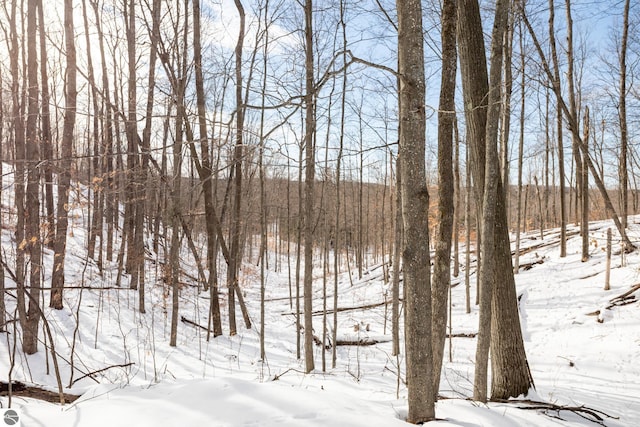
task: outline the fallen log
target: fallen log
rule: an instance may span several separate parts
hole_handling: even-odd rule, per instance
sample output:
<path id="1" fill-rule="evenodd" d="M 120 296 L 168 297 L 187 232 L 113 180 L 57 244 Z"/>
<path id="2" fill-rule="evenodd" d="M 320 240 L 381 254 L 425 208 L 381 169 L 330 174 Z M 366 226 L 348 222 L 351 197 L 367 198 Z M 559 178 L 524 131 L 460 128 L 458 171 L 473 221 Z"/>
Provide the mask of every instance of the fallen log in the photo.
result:
<path id="1" fill-rule="evenodd" d="M 446 338 L 475 338 L 477 335 L 477 333 L 457 333 L 453 334 L 446 334 Z"/>
<path id="2" fill-rule="evenodd" d="M 48 390 L 38 386 L 25 384 L 19 381 L 11 381 L 11 395 L 36 399 L 52 403 L 60 403 L 60 393 Z M 9 383 L 4 381 L 0 381 L 0 396 L 9 396 Z M 67 393 L 63 393 L 65 403 L 71 403 L 78 399 L 80 395 L 71 394 Z"/>

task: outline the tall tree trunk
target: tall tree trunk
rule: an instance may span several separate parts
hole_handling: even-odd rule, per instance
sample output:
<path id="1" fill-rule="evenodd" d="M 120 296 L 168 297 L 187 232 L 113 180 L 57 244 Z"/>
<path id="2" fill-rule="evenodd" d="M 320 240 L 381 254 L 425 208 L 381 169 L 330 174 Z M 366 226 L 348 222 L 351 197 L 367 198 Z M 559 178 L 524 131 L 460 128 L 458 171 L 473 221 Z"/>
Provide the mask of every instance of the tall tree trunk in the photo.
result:
<path id="1" fill-rule="evenodd" d="M 265 264 L 267 264 L 268 255 L 267 250 L 267 211 L 266 180 L 264 164 L 265 138 L 265 107 L 267 84 L 269 37 L 269 2 L 266 0 L 264 6 L 264 39 L 263 62 L 262 66 L 263 70 L 263 76 L 261 96 L 260 126 L 259 137 L 259 165 L 260 187 L 260 232 L 261 236 L 260 245 L 260 349 L 260 359 L 264 362 L 266 358 L 265 343 L 265 303 L 266 279 Z"/>
<path id="2" fill-rule="evenodd" d="M 426 183 L 425 164 L 425 86 L 422 8 L 420 0 L 398 0 L 396 4 L 398 17 L 398 59 L 400 82 L 400 109 L 399 150 L 402 179 L 402 213 L 404 226 L 403 257 L 404 284 L 406 297 L 405 330 L 406 374 L 408 393 L 408 410 L 407 421 L 415 424 L 427 422 L 435 418 L 432 340 L 431 280 L 428 209 L 429 205 L 429 195 Z"/>
<path id="3" fill-rule="evenodd" d="M 517 178 L 516 235 L 516 240 L 514 260 L 514 273 L 517 274 L 519 270 L 521 231 L 522 215 L 523 211 L 522 206 L 522 182 L 523 168 L 524 146 L 525 119 L 526 101 L 525 90 L 526 92 L 526 73 L 525 75 L 526 65 L 524 47 L 523 32 L 520 30 L 520 60 L 521 74 L 520 87 L 521 97 L 519 123 L 518 157 Z"/>
<path id="4" fill-rule="evenodd" d="M 5 332 L 6 316 L 5 291 L 5 271 L 3 255 L 3 251 L 0 250 L 0 332 Z M 0 91 L 0 144 L 4 143 L 4 99 L 2 91 Z M 2 146 L 0 146 L 0 201 L 2 200 L 4 183 L 3 180 L 4 174 L 3 170 L 4 154 L 4 150 Z M 4 87 L 2 69 L 0 69 L 0 88 Z M 2 213 L 0 216 L 0 230 L 2 230 L 4 226 Z"/>
<path id="5" fill-rule="evenodd" d="M 62 298 L 63 294 L 65 262 L 68 222 L 68 209 L 72 162 L 76 106 L 77 89 L 76 84 L 76 54 L 74 38 L 75 28 L 73 18 L 73 7 L 72 0 L 64 0 L 64 25 L 66 57 L 67 63 L 65 78 L 65 112 L 63 128 L 63 135 L 60 156 L 60 168 L 58 172 L 58 190 L 56 230 L 54 244 L 54 257 L 51 284 L 52 289 L 50 303 L 51 308 L 63 309 Z"/>
<path id="6" fill-rule="evenodd" d="M 42 96 L 41 125 L 42 131 L 41 151 L 44 162 L 43 168 L 45 193 L 44 197 L 46 209 L 46 226 L 45 231 L 44 244 L 51 248 L 53 243 L 55 222 L 55 213 L 52 164 L 53 160 L 53 143 L 51 131 L 50 116 L 50 110 L 49 106 L 50 100 L 49 83 L 47 67 L 47 58 L 46 33 L 44 21 L 44 14 L 42 4 L 42 0 L 37 1 L 39 27 L 40 59 L 41 92 Z"/>
<path id="7" fill-rule="evenodd" d="M 138 152 L 137 109 L 136 34 L 136 2 L 132 0 L 125 0 L 124 15 L 126 30 L 127 52 L 127 113 L 125 123 L 125 127 L 127 143 L 126 168 L 127 168 L 125 190 L 126 197 L 125 202 L 124 226 L 126 237 L 126 270 L 130 275 L 130 289 L 138 289 L 141 265 L 145 254 L 139 252 L 136 233 L 138 209 L 137 197 L 139 190 L 139 173 L 140 175 Z"/>
<path id="8" fill-rule="evenodd" d="M 240 248 L 241 210 L 243 167 L 243 154 L 244 110 L 242 92 L 243 83 L 242 76 L 242 56 L 245 33 L 245 10 L 240 0 L 235 0 L 235 4 L 239 14 L 240 22 L 239 33 L 235 51 L 236 101 L 236 142 L 234 152 L 234 192 L 231 225 L 230 248 L 230 256 L 227 274 L 229 317 L 230 336 L 236 335 L 237 331 L 235 311 L 235 297 L 239 294 L 238 283 L 238 277 L 240 266 L 240 262 L 242 254 Z"/>
<path id="9" fill-rule="evenodd" d="M 206 236 L 207 236 L 207 261 L 209 276 L 207 285 L 210 290 L 210 312 L 212 320 L 214 337 L 222 335 L 222 327 L 216 274 L 217 270 L 216 259 L 218 251 L 216 246 L 217 234 L 216 226 L 217 222 L 217 216 L 214 205 L 213 188 L 213 175 L 210 152 L 210 148 L 207 137 L 206 104 L 202 63 L 201 29 L 200 20 L 200 0 L 193 0 L 194 52 L 195 79 L 199 126 L 200 148 L 202 171 L 200 175 L 204 199 Z"/>
<path id="10" fill-rule="evenodd" d="M 580 227 L 582 238 L 582 262 L 586 262 L 590 258 L 589 251 L 589 203 L 588 170 L 585 166 L 581 170 L 581 184 L 582 188 L 581 203 L 581 214 Z M 588 145 L 590 131 L 589 112 L 589 108 L 586 106 L 583 118 L 583 141 L 585 145 Z"/>
<path id="11" fill-rule="evenodd" d="M 491 336 L 491 314 L 493 310 L 492 302 L 496 277 L 496 270 L 498 261 L 496 247 L 499 242 L 494 233 L 498 220 L 497 204 L 502 195 L 506 215 L 506 204 L 504 200 L 504 194 L 499 194 L 499 190 L 501 178 L 499 174 L 499 161 L 497 149 L 498 127 L 501 106 L 500 99 L 500 88 L 502 77 L 503 45 L 503 39 L 507 26 L 509 3 L 505 0 L 497 0 L 491 43 L 488 94 L 488 106 L 485 143 L 485 182 L 482 203 L 482 262 L 480 266 L 481 285 L 480 290 L 480 314 L 474 385 L 474 399 L 481 401 L 487 401 L 487 369 Z"/>
<path id="12" fill-rule="evenodd" d="M 629 27 L 629 18 L 630 0 L 626 0 L 624 4 L 622 37 L 620 42 L 619 59 L 619 96 L 618 109 L 620 132 L 620 150 L 619 171 L 621 206 L 621 225 L 623 229 L 627 229 L 628 203 L 628 189 L 629 185 L 628 166 L 628 134 L 626 101 L 627 95 L 627 64 L 627 51 Z"/>
<path id="13" fill-rule="evenodd" d="M 459 24 L 459 46 L 463 88 L 466 100 L 473 100 L 476 95 L 484 94 L 479 104 L 465 102 L 469 136 L 471 143 L 476 145 L 472 152 L 478 154 L 477 146 L 485 146 L 485 163 L 473 165 L 474 177 L 478 183 L 479 170 L 485 169 L 483 198 L 478 202 L 482 204 L 482 244 L 480 268 L 480 319 L 474 388 L 474 398 L 483 401 L 487 400 L 487 363 L 490 348 L 492 356 L 492 397 L 515 396 L 527 392 L 531 383 L 520 327 L 507 222 L 505 195 L 499 172 L 499 164 L 497 152 L 497 132 L 500 110 L 499 86 L 501 82 L 502 41 L 508 17 L 509 3 L 504 0 L 498 0 L 493 28 L 490 65 L 490 80 L 479 78 L 486 75 L 487 66 L 482 41 L 482 27 L 477 0 L 471 0 L 460 3 Z M 475 121 L 483 115 L 474 114 L 474 110 L 479 110 L 483 107 L 488 109 L 485 121 Z"/>
<path id="14" fill-rule="evenodd" d="M 16 250 L 16 261 L 15 269 L 17 292 L 16 296 L 19 319 L 21 328 L 26 331 L 27 317 L 26 307 L 25 264 L 26 253 L 25 226 L 25 161 L 26 157 L 24 113 L 22 99 L 22 89 L 20 85 L 20 73 L 19 69 L 20 51 L 18 42 L 19 38 L 17 28 L 17 15 L 16 10 L 17 0 L 12 0 L 10 8 L 9 22 L 10 32 L 10 51 L 11 89 L 12 105 L 14 153 L 15 166 L 14 183 L 14 200 L 16 211 L 16 226 L 15 237 L 18 244 Z"/>
<path id="15" fill-rule="evenodd" d="M 39 97 L 37 48 L 36 40 L 37 30 L 36 26 L 37 4 L 36 0 L 29 0 L 27 16 L 27 97 L 26 144 L 25 150 L 27 174 L 27 181 L 25 197 L 25 238 L 24 242 L 29 258 L 30 269 L 29 273 L 29 303 L 23 330 L 23 351 L 27 354 L 33 354 L 37 352 L 38 338 L 38 330 L 41 310 L 39 306 L 42 270 L 41 266 L 42 242 L 40 235 L 40 222 L 39 218 L 40 208 L 39 188 L 40 182 L 40 174 L 38 165 L 40 161 L 40 145 L 37 133 L 37 124 L 39 112 Z"/>
<path id="16" fill-rule="evenodd" d="M 333 243 L 333 276 L 334 280 L 333 287 L 333 311 L 332 344 L 332 368 L 335 368 L 337 363 L 337 347 L 338 309 L 338 294 L 339 274 L 340 270 L 339 266 L 341 245 L 340 241 L 341 187 L 342 161 L 344 145 L 345 131 L 345 125 L 347 86 L 347 67 L 345 67 L 342 76 L 340 123 L 339 145 L 336 162 L 336 189 Z M 347 62 L 347 41 L 346 24 L 344 19 L 345 13 L 345 0 L 340 0 L 340 17 L 343 47 L 343 63 Z"/>
<path id="17" fill-rule="evenodd" d="M 440 96 L 438 112 L 438 190 L 437 233 L 432 286 L 432 310 L 433 370 L 433 399 L 437 401 L 437 393 L 439 389 L 446 333 L 448 295 L 451 283 L 451 253 L 454 204 L 453 141 L 455 118 L 455 90 L 457 66 L 456 39 L 456 0 L 444 0 L 441 19 L 442 25 L 442 66 Z"/>
<path id="18" fill-rule="evenodd" d="M 304 340 L 305 362 L 305 372 L 310 373 L 314 368 L 313 341 L 312 297 L 313 285 L 313 227 L 314 205 L 315 157 L 315 95 L 314 72 L 313 25 L 313 0 L 305 0 L 304 6 L 305 26 L 305 136 L 305 186 L 304 209 L 304 276 L 303 280 L 304 302 Z"/>
<path id="19" fill-rule="evenodd" d="M 93 109 L 92 124 L 93 129 L 92 136 L 91 172 L 86 180 L 91 183 L 92 200 L 91 221 L 88 232 L 89 232 L 87 252 L 88 258 L 95 259 L 99 268 L 102 269 L 102 251 L 100 250 L 96 258 L 95 248 L 99 237 L 102 245 L 102 234 L 104 213 L 101 205 L 104 199 L 104 193 L 101 181 L 101 156 L 100 131 L 100 118 L 102 115 L 100 108 L 98 89 L 96 84 L 90 40 L 91 41 L 86 0 L 82 0 L 82 8 L 83 26 L 85 34 L 87 65 L 87 79 L 90 87 L 91 101 L 91 105 Z M 91 118 L 87 117 L 88 123 Z"/>
<path id="20" fill-rule="evenodd" d="M 567 221 L 565 179 L 563 136 L 563 113 L 561 105 L 562 101 L 560 91 L 555 89 L 560 80 L 559 59 L 558 61 L 557 50 L 555 39 L 555 9 L 554 0 L 549 0 L 549 42 L 551 50 L 551 55 L 553 63 L 553 78 L 550 79 L 554 87 L 554 91 L 556 95 L 556 113 L 557 115 L 556 126 L 558 150 L 558 172 L 560 184 L 559 186 L 560 194 L 559 202 L 560 204 L 560 257 L 566 257 L 566 225 Z"/>

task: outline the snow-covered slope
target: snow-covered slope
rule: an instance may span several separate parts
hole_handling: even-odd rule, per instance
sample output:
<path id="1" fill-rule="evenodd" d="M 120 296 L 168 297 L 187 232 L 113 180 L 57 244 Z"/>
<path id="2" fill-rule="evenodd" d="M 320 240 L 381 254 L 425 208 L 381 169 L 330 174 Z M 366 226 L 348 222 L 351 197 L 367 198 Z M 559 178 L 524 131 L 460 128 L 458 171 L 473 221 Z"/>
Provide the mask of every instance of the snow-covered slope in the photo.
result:
<path id="1" fill-rule="evenodd" d="M 322 369 L 322 346 L 315 346 L 316 371 L 305 376 L 303 361 L 297 360 L 295 319 L 289 300 L 289 276 L 286 259 L 280 272 L 268 271 L 266 314 L 266 360 L 260 360 L 257 328 L 259 320 L 259 275 L 254 263 L 244 265 L 241 284 L 255 328 L 240 328 L 238 336 L 207 339 L 207 330 L 181 321 L 177 347 L 169 347 L 170 296 L 154 264 L 148 263 L 147 314 L 137 313 L 137 291 L 113 288 L 117 266 L 108 264 L 101 273 L 86 255 L 83 204 L 76 204 L 70 238 L 66 286 L 110 288 L 106 290 L 66 289 L 64 310 L 43 309 L 54 336 L 62 382 L 67 393 L 82 394 L 82 398 L 64 407 L 15 395 L 11 405 L 21 411 L 23 425 L 99 427 L 127 425 L 158 426 L 316 426 L 325 425 L 370 426 L 400 426 L 406 413 L 406 389 L 402 384 L 404 359 L 391 356 L 391 305 L 341 311 L 338 315 L 338 337 L 346 339 L 373 338 L 382 342 L 372 346 L 338 346 L 336 369 L 331 367 L 331 352 L 326 352 L 326 373 Z M 613 256 L 610 291 L 603 291 L 605 262 L 604 241 L 608 220 L 591 224 L 592 257 L 585 263 L 580 261 L 578 236 L 570 238 L 567 258 L 561 258 L 553 231 L 544 241 L 527 234 L 523 246 L 536 246 L 520 262 L 540 261 L 516 276 L 526 348 L 536 389 L 526 398 L 571 407 L 588 406 L 603 418 L 605 426 L 640 426 L 640 302 L 606 310 L 609 300 L 640 281 L 640 253 L 629 254 L 622 267 L 620 255 Z M 446 358 L 440 392 L 444 397 L 437 405 L 438 426 L 568 426 L 593 425 L 588 412 L 521 409 L 528 402 L 479 404 L 465 399 L 472 394 L 474 338 L 453 337 L 450 361 Z M 55 390 L 57 386 L 50 355 L 41 343 L 39 353 L 28 357 L 12 347 L 21 334 L 10 322 L 8 333 L 0 333 L 0 380 L 7 381 L 12 360 L 11 378 Z M 390 286 L 384 282 L 380 266 L 371 266 L 363 278 L 340 276 L 339 308 L 379 304 L 390 297 Z M 180 297 L 180 314 L 195 324 L 207 326 L 208 296 L 186 278 Z M 463 282 L 453 288 L 453 334 L 477 332 L 477 307 L 466 315 L 464 300 L 465 291 Z M 14 249 L 11 228 L 2 230 L 2 248 L 11 266 Z M 640 218 L 630 218 L 631 240 L 640 241 Z M 321 311 L 322 279 L 317 278 L 314 308 Z M 52 255 L 45 252 L 45 281 L 50 280 Z M 322 314 L 314 316 L 315 335 L 322 336 Z M 2 212 L 11 207 L 6 184 Z M 185 271 L 195 270 L 185 250 Z M 9 316 L 14 316 L 13 297 L 7 297 Z M 3 395 L 0 402 L 5 409 L 9 400 Z M 600 324 L 597 316 L 589 314 L 602 309 Z M 224 289 L 221 302 L 226 313 Z"/>

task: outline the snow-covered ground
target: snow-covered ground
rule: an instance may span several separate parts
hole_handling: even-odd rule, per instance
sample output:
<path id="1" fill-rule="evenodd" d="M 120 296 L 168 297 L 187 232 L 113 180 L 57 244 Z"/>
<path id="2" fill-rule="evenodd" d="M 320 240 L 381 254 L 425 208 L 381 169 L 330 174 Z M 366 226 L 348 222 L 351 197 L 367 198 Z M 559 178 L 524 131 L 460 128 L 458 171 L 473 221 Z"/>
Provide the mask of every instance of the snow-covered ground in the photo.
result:
<path id="1" fill-rule="evenodd" d="M 239 335 L 208 340 L 206 331 L 186 322 L 179 323 L 178 346 L 169 347 L 171 298 L 154 265 L 148 262 L 146 314 L 137 313 L 137 292 L 125 288 L 108 290 L 66 289 L 61 312 L 44 308 L 55 342 L 65 392 L 82 395 L 76 402 L 62 406 L 16 395 L 11 404 L 22 413 L 22 425 L 55 427 L 150 426 L 401 426 L 407 410 L 403 358 L 391 356 L 391 305 L 342 311 L 338 315 L 338 335 L 342 338 L 373 338 L 384 342 L 370 346 L 338 346 L 336 369 L 331 367 L 331 351 L 326 352 L 326 373 L 322 369 L 322 346 L 315 346 L 316 371 L 305 376 L 303 361 L 296 359 L 296 322 L 289 301 L 289 277 L 284 259 L 281 271 L 268 271 L 266 295 L 266 359 L 259 359 L 259 273 L 254 260 L 243 267 L 241 285 L 255 327 L 247 330 L 238 316 Z M 574 407 L 587 406 L 614 418 L 598 413 L 607 427 L 640 426 L 640 302 L 606 310 L 607 302 L 640 281 L 640 251 L 626 256 L 624 268 L 619 254 L 612 259 L 611 291 L 604 291 L 605 237 L 609 221 L 591 223 L 591 258 L 584 263 L 579 259 L 580 237 L 572 236 L 568 243 L 568 257 L 560 258 L 553 230 L 543 242 L 534 232 L 524 237 L 523 246 L 537 246 L 521 258 L 521 262 L 541 261 L 516 276 L 527 353 L 536 388 L 527 399 Z M 485 405 L 467 399 L 472 393 L 475 338 L 452 339 L 451 362 L 447 346 L 440 395 L 447 397 L 437 403 L 435 426 L 587 426 L 595 423 L 570 411 L 518 409 L 530 403 L 492 403 Z M 0 381 L 8 381 L 11 359 L 15 359 L 10 378 L 57 390 L 51 357 L 41 342 L 39 353 L 28 357 L 13 348 L 16 336 L 11 322 L 8 333 L 0 333 Z M 78 203 L 72 213 L 66 286 L 112 287 L 116 276 L 116 265 L 107 265 L 102 273 L 86 258 L 83 204 Z M 339 304 L 341 308 L 380 303 L 390 296 L 390 286 L 383 281 L 382 268 L 372 264 L 362 279 L 340 275 Z M 199 292 L 186 276 L 180 299 L 180 315 L 197 324 L 207 326 L 208 292 Z M 478 308 L 466 315 L 463 282 L 453 288 L 452 333 L 477 332 Z M 15 245 L 10 227 L 2 230 L 2 249 L 10 264 Z M 322 309 L 322 280 L 318 269 L 313 309 Z M 629 219 L 631 240 L 640 243 L 640 217 Z M 52 253 L 45 253 L 45 280 L 50 280 Z M 322 335 L 322 314 L 314 316 L 315 335 Z M 6 213 L 12 207 L 6 185 L 2 211 Z M 186 251 L 185 271 L 196 271 Z M 15 306 L 11 296 L 6 299 L 11 317 Z M 1 396 L 1 408 L 7 408 L 8 397 Z M 226 295 L 222 294 L 223 312 L 226 316 Z M 591 313 L 600 309 L 602 323 Z M 330 278 L 328 294 L 333 295 Z"/>

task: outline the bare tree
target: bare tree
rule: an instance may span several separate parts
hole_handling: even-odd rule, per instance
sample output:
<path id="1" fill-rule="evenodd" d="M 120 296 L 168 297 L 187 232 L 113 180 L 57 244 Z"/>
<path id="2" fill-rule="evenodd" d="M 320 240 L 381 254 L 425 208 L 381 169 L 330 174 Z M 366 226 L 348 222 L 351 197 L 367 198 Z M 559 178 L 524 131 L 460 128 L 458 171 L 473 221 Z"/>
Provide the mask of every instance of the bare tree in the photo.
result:
<path id="1" fill-rule="evenodd" d="M 218 294 L 217 278 L 215 276 L 217 272 L 216 259 L 218 252 L 216 243 L 220 226 L 215 210 L 213 192 L 213 175 L 210 152 L 210 145 L 207 138 L 207 129 L 206 106 L 202 60 L 201 28 L 200 19 L 200 0 L 193 0 L 193 17 L 194 59 L 195 77 L 201 156 L 200 178 L 203 190 L 206 225 L 207 247 L 207 264 L 209 272 L 208 286 L 210 293 L 210 313 L 212 321 L 214 337 L 222 335 L 222 327 Z"/>
<path id="2" fill-rule="evenodd" d="M 229 261 L 227 275 L 227 284 L 229 289 L 228 298 L 229 321 L 230 335 L 236 335 L 237 331 L 235 311 L 235 297 L 241 298 L 238 286 L 238 277 L 241 255 L 240 245 L 242 185 L 242 176 L 244 120 L 242 64 L 242 56 L 245 33 L 245 10 L 240 0 L 235 0 L 235 4 L 239 14 L 240 24 L 238 38 L 235 50 L 236 104 L 236 140 L 234 152 L 234 192 L 231 223 Z"/>
<path id="3" fill-rule="evenodd" d="M 491 393 L 493 398 L 504 398 L 526 393 L 532 383 L 529 373 L 520 326 L 507 221 L 505 197 L 497 152 L 497 129 L 500 112 L 500 93 L 503 34 L 506 28 L 509 6 L 507 1 L 499 0 L 496 6 L 491 45 L 488 77 L 479 7 L 477 0 L 468 0 L 459 4 L 458 22 L 459 26 L 458 39 L 468 137 L 472 145 L 471 152 L 472 172 L 474 177 L 476 202 L 482 206 L 481 234 L 482 238 L 480 269 L 480 320 L 474 384 L 474 399 L 487 401 L 487 369 L 489 350 L 492 356 L 492 378 Z"/>
<path id="4" fill-rule="evenodd" d="M 536 34 L 523 8 L 522 16 L 541 61 L 542 69 L 548 78 L 552 83 L 552 87 L 560 107 L 566 118 L 569 128 L 572 133 L 572 137 L 582 154 L 583 160 L 591 173 L 595 184 L 603 200 L 607 212 L 613 221 L 622 239 L 625 252 L 633 251 L 635 247 L 628 237 L 626 231 L 623 227 L 606 188 L 602 177 L 592 161 L 587 147 L 579 133 L 578 117 L 572 113 L 572 109 L 562 96 L 561 83 L 556 73 L 552 72 L 549 62 Z"/>
<path id="5" fill-rule="evenodd" d="M 400 78 L 399 102 L 400 106 L 399 150 L 402 179 L 402 214 L 404 226 L 403 255 L 405 297 L 405 333 L 406 373 L 408 392 L 408 409 L 407 421 L 415 424 L 427 422 L 435 418 L 435 394 L 433 388 L 433 373 L 431 287 L 428 208 L 429 204 L 429 195 L 426 183 L 425 164 L 425 86 L 422 8 L 420 0 L 398 0 L 396 4 L 398 17 L 398 71 Z"/>
<path id="6" fill-rule="evenodd" d="M 46 210 L 46 225 L 44 241 L 45 245 L 51 247 L 52 245 L 55 232 L 55 215 L 53 179 L 53 170 L 52 166 L 53 158 L 53 145 L 50 118 L 50 110 L 49 106 L 50 102 L 49 81 L 47 66 L 47 49 L 46 40 L 47 36 L 45 28 L 44 15 L 42 4 L 42 0 L 37 1 L 39 29 L 41 90 L 42 100 L 41 116 L 42 140 L 41 145 L 42 157 L 45 162 L 43 166 L 44 184 L 45 193 L 44 198 Z"/>
<path id="7" fill-rule="evenodd" d="M 442 63 L 440 96 L 438 112 L 438 193 L 437 233 L 432 288 L 433 380 L 434 400 L 437 400 L 446 334 L 448 293 L 451 285 L 451 253 L 454 206 L 453 141 L 455 121 L 455 91 L 457 67 L 456 38 L 456 23 L 457 17 L 456 4 L 455 0 L 444 0 L 441 19 L 442 25 Z"/>
<path id="8" fill-rule="evenodd" d="M 628 166 L 628 134 L 626 101 L 627 97 L 627 56 L 629 29 L 629 18 L 630 0 L 626 0 L 624 4 L 623 15 L 623 25 L 619 53 L 619 98 L 618 109 L 620 132 L 620 154 L 619 167 L 621 207 L 621 225 L 623 229 L 627 229 L 628 203 L 628 189 L 629 185 Z"/>
<path id="9" fill-rule="evenodd" d="M 58 189 L 56 230 L 54 242 L 54 257 L 51 284 L 52 290 L 50 300 L 50 307 L 57 309 L 63 309 L 62 299 L 63 293 L 68 221 L 68 209 L 71 175 L 72 153 L 76 112 L 77 89 L 76 84 L 76 69 L 75 30 L 73 16 L 73 7 L 72 0 L 64 0 L 64 19 L 66 59 L 67 63 L 65 78 L 65 111 L 58 177 Z"/>
<path id="10" fill-rule="evenodd" d="M 39 192 L 40 178 L 40 170 L 38 166 L 40 161 L 40 146 L 37 133 L 37 124 L 39 112 L 39 92 L 37 46 L 36 41 L 37 29 L 36 25 L 37 5 L 36 0 L 29 0 L 27 4 L 28 9 L 27 16 L 27 109 L 25 151 L 27 178 L 25 197 L 25 232 L 24 241 L 18 245 L 24 245 L 28 253 L 30 266 L 29 273 L 29 304 L 25 319 L 23 319 L 23 351 L 27 354 L 33 354 L 37 351 L 39 322 L 41 315 L 41 309 L 39 305 L 42 272 L 41 267 L 42 241 L 40 234 L 40 196 Z"/>
<path id="11" fill-rule="evenodd" d="M 315 100 L 313 30 L 313 0 L 305 0 L 304 7 L 305 28 L 304 32 L 305 36 L 305 125 L 305 186 L 304 209 L 304 275 L 303 279 L 304 301 L 304 335 L 305 369 L 307 373 L 311 372 L 314 368 L 313 340 L 312 298 L 313 282 L 313 229 L 314 205 L 315 157 Z"/>

